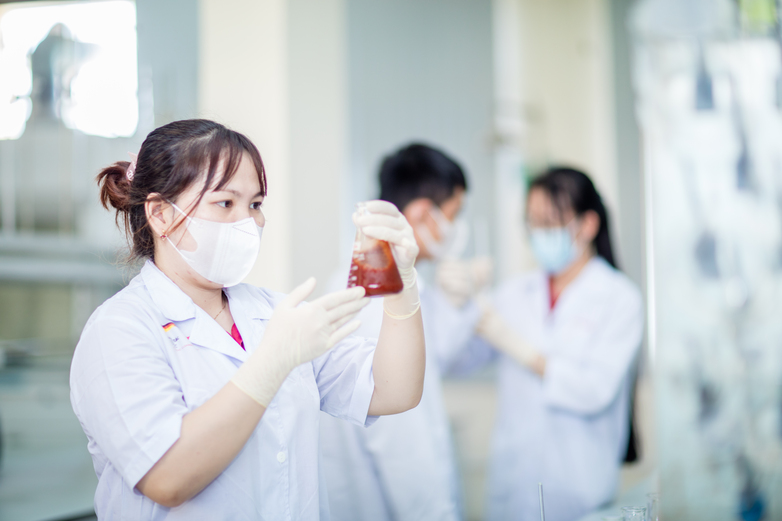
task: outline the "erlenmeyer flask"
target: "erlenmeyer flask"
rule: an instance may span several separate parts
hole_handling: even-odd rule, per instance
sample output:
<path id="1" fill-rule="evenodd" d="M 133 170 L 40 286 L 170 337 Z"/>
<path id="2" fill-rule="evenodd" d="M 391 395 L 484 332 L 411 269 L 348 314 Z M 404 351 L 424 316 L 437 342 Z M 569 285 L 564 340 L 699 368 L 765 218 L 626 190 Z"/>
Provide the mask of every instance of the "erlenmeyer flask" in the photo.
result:
<path id="1" fill-rule="evenodd" d="M 367 296 L 375 296 L 399 293 L 404 287 L 390 247 L 389 242 L 368 238 L 361 231 L 357 229 L 348 281 L 348 287 L 360 286 L 365 288 Z M 360 215 L 368 213 L 365 203 L 357 203 L 357 210 Z"/>

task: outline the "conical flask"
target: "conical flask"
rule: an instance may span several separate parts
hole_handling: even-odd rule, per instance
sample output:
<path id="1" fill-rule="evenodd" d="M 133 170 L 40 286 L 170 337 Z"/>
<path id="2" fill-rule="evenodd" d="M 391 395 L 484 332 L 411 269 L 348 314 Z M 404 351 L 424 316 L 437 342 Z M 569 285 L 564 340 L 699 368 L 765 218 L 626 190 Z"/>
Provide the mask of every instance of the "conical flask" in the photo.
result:
<path id="1" fill-rule="evenodd" d="M 387 241 L 373 239 L 365 236 L 360 229 L 357 229 L 348 281 L 348 287 L 360 286 L 365 288 L 367 296 L 376 296 L 399 293 L 403 288 L 403 284 L 389 244 Z M 357 210 L 360 215 L 368 213 L 365 203 L 357 203 Z"/>

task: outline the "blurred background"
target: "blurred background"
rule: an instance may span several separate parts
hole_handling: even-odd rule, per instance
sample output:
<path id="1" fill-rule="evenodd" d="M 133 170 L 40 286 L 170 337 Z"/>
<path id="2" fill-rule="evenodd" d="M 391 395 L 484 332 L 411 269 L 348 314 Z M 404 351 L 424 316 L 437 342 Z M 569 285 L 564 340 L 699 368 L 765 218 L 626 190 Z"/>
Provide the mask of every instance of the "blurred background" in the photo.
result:
<path id="1" fill-rule="evenodd" d="M 376 173 L 382 156 L 415 139 L 444 149 L 463 164 L 471 187 L 466 213 L 484 248 L 494 255 L 498 280 L 531 265 L 522 224 L 525 183 L 530 173 L 551 162 L 565 162 L 589 171 L 607 201 L 624 270 L 643 286 L 642 200 L 636 129 L 633 114 L 626 15 L 630 0 L 155 0 L 0 2 L 0 368 L 0 420 L 3 454 L 0 466 L 0 519 L 20 521 L 66 518 L 90 513 L 96 480 L 82 431 L 69 404 L 67 380 L 70 354 L 91 311 L 134 275 L 123 266 L 124 242 L 110 214 L 99 206 L 95 176 L 100 168 L 137 151 L 147 132 L 174 119 L 210 117 L 246 134 L 258 145 L 268 169 L 269 193 L 264 210 L 268 220 L 260 259 L 250 281 L 285 292 L 312 274 L 324 284 L 335 271 L 347 268 L 355 229 L 349 219 L 355 202 L 378 196 Z M 491 373 L 447 383 L 447 396 L 460 455 L 469 515 L 479 519 L 483 510 L 484 476 L 493 416 L 494 388 Z M 644 435 L 645 457 L 654 443 Z"/>
<path id="2" fill-rule="evenodd" d="M 534 265 L 523 235 L 525 185 L 533 173 L 551 163 L 566 163 L 589 172 L 607 204 L 621 268 L 646 292 L 645 194 L 631 69 L 632 44 L 627 22 L 632 0 L 210 0 L 0 1 L 0 436 L 0 521 L 76 519 L 90 514 L 96 480 L 82 431 L 70 407 L 67 382 L 70 357 L 81 329 L 94 308 L 124 285 L 134 274 L 124 263 L 124 241 L 110 213 L 100 207 L 95 176 L 100 168 L 135 153 L 151 129 L 174 120 L 195 117 L 212 118 L 248 135 L 260 149 L 267 168 L 270 192 L 263 208 L 267 218 L 260 259 L 248 281 L 285 292 L 313 274 L 324 286 L 334 272 L 347 269 L 355 230 L 349 218 L 355 202 L 378 196 L 377 169 L 384 155 L 413 140 L 439 146 L 462 163 L 471 186 L 466 211 L 473 233 L 472 252 L 492 254 L 497 282 Z M 469 519 L 482 518 L 485 470 L 494 412 L 494 375 L 489 371 L 471 378 L 446 381 L 446 395 L 457 445 Z M 644 347 L 636 400 L 642 459 L 623 470 L 622 492 L 655 479 L 655 445 L 650 364 Z"/>

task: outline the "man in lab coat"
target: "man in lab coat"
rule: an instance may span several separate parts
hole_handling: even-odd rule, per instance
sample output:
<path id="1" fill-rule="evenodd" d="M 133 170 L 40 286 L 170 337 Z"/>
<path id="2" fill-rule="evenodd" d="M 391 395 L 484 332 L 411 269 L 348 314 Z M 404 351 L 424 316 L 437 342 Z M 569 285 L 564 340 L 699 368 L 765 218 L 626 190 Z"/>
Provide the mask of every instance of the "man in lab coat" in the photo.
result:
<path id="1" fill-rule="evenodd" d="M 381 199 L 394 203 L 403 213 L 412 226 L 420 249 L 418 270 L 427 352 L 424 392 L 419 406 L 405 413 L 383 418 L 370 428 L 358 427 L 321 415 L 321 446 L 323 477 L 328 494 L 332 519 L 336 521 L 419 521 L 462 520 L 461 495 L 449 425 L 442 394 L 441 375 L 470 339 L 480 313 L 472 297 L 491 277 L 491 263 L 486 259 L 461 261 L 450 257 L 463 241 L 457 217 L 462 207 L 467 185 L 463 171 L 456 162 L 441 152 L 426 145 L 412 144 L 385 158 L 380 171 Z M 375 299 L 358 315 L 363 325 L 355 334 L 377 338 L 383 316 L 382 299 Z M 423 274 L 428 268 L 419 264 L 440 260 L 436 277 L 439 287 L 425 284 Z M 346 278 L 344 274 L 337 283 L 344 286 Z"/>

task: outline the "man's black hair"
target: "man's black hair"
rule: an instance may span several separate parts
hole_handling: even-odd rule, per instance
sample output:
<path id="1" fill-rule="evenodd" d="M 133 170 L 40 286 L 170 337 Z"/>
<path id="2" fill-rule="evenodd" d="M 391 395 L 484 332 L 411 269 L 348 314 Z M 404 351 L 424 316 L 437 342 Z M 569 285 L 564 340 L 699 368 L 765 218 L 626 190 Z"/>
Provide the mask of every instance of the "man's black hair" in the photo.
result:
<path id="1" fill-rule="evenodd" d="M 457 187 L 467 190 L 467 182 L 461 166 L 454 160 L 439 150 L 420 143 L 413 143 L 384 158 L 380 170 L 380 199 L 393 203 L 402 211 L 412 201 L 419 198 L 426 198 L 431 200 L 438 206 L 453 196 Z"/>

